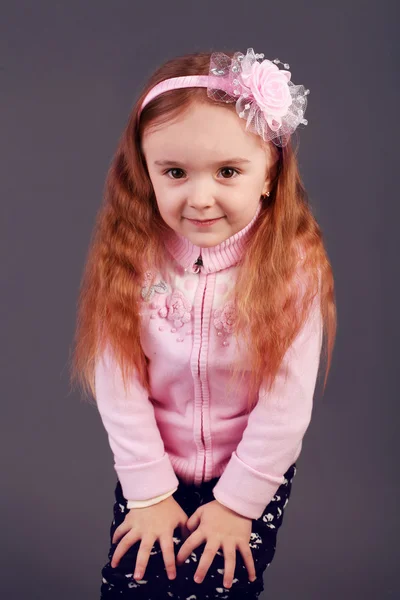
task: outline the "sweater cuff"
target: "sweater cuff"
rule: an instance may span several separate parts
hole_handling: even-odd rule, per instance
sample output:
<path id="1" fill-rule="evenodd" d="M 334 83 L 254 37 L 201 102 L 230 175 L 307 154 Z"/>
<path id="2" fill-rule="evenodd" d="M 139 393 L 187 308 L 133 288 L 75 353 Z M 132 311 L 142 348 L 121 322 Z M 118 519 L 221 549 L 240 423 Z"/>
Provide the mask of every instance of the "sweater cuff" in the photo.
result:
<path id="1" fill-rule="evenodd" d="M 141 501 L 151 499 L 163 494 L 178 486 L 179 482 L 174 471 L 167 452 L 162 458 L 151 462 L 128 466 L 114 466 L 120 482 L 124 497 L 133 500 Z"/>
<path id="2" fill-rule="evenodd" d="M 213 490 L 214 497 L 222 504 L 234 511 L 248 518 L 257 519 L 261 516 L 266 507 L 272 499 L 280 485 L 284 483 L 285 479 L 284 474 L 280 477 L 266 475 L 253 469 L 241 461 L 234 451 L 224 471 Z"/>
<path id="3" fill-rule="evenodd" d="M 154 505 L 160 502 L 169 497 L 176 492 L 178 488 L 177 487 L 168 492 L 147 500 L 127 500 L 127 509 L 136 508 L 142 508 Z"/>

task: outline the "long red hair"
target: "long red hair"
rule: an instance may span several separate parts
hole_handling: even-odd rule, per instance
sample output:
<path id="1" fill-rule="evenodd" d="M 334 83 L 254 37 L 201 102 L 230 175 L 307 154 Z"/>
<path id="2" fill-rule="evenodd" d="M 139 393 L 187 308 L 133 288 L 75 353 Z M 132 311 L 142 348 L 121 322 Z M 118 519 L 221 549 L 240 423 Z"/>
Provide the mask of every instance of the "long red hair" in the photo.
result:
<path id="1" fill-rule="evenodd" d="M 168 91 L 153 99 L 138 117 L 139 108 L 147 92 L 156 84 L 170 77 L 208 74 L 210 53 L 196 53 L 169 60 L 154 73 L 132 110 L 107 175 L 103 202 L 98 214 L 89 249 L 80 289 L 71 371 L 71 383 L 80 383 L 85 393 L 95 396 L 94 373 L 96 360 L 109 343 L 121 369 L 124 382 L 134 373 L 151 396 L 147 365 L 148 361 L 140 345 L 140 295 L 143 278 L 148 266 L 164 270 L 166 257 L 163 240 L 168 227 L 161 218 L 141 147 L 143 132 L 150 125 L 167 122 L 184 111 L 194 102 L 212 102 L 204 88 L 187 88 Z M 236 306 L 235 337 L 246 340 L 251 362 L 250 398 L 255 398 L 254 394 L 262 381 L 271 387 L 287 350 L 300 331 L 316 298 L 320 304 L 323 321 L 323 342 L 322 353 L 326 363 L 324 390 L 330 368 L 336 330 L 336 311 L 333 274 L 324 246 L 322 233 L 313 215 L 299 171 L 291 140 L 283 149 L 269 142 L 275 159 L 270 197 L 266 198 L 241 262 L 233 292 Z M 297 285 L 299 271 L 306 285 Z M 225 104 L 226 110 L 235 110 L 234 104 Z M 237 375 L 237 366 L 232 366 L 233 377 Z M 303 257 L 299 263 L 299 247 Z"/>

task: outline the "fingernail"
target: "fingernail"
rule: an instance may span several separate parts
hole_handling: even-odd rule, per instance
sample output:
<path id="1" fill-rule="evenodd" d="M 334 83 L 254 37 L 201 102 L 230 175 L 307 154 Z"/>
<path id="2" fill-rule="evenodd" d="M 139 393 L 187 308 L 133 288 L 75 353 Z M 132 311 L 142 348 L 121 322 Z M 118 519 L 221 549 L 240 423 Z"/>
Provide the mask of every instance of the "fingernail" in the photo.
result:
<path id="1" fill-rule="evenodd" d="M 136 571 L 134 574 L 134 578 L 136 579 L 140 579 L 142 577 L 142 573 L 140 571 Z"/>
<path id="2" fill-rule="evenodd" d="M 199 576 L 195 576 L 194 579 L 195 582 L 198 583 L 200 582 L 200 578 Z"/>

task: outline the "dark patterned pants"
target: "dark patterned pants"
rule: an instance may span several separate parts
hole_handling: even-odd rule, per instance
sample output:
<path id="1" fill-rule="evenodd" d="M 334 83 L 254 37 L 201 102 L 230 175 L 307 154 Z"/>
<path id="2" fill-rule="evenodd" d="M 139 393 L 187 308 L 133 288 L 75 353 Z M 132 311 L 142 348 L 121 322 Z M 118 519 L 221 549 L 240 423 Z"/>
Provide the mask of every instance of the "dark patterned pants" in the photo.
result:
<path id="1" fill-rule="evenodd" d="M 207 599 L 232 600 L 255 600 L 264 589 L 263 574 L 272 561 L 275 553 L 277 541 L 277 532 L 283 521 L 284 510 L 288 502 L 291 491 L 292 481 L 296 473 L 296 462 L 285 473 L 286 481 L 279 487 L 275 495 L 258 519 L 252 521 L 252 531 L 249 543 L 252 551 L 257 577 L 254 582 L 249 582 L 247 570 L 240 552 L 236 552 L 236 565 L 233 583 L 231 589 L 223 588 L 224 555 L 219 549 L 202 583 L 198 584 L 193 580 L 205 543 L 199 546 L 183 564 L 177 567 L 177 574 L 174 580 L 168 580 L 159 541 L 154 543 L 143 580 L 134 581 L 133 572 L 140 541 L 136 542 L 121 559 L 117 567 L 112 569 L 110 562 L 118 544 L 111 544 L 108 556 L 109 560 L 102 569 L 101 600 L 129 599 L 136 600 L 203 600 Z M 215 478 L 199 487 L 188 485 L 180 480 L 178 489 L 174 494 L 175 499 L 190 517 L 200 505 L 214 500 L 212 490 L 219 478 Z M 119 480 L 115 489 L 114 517 L 110 530 L 110 542 L 116 529 L 124 520 L 127 510 L 127 502 L 122 493 Z M 182 544 L 180 528 L 174 531 L 174 547 L 176 556 Z"/>

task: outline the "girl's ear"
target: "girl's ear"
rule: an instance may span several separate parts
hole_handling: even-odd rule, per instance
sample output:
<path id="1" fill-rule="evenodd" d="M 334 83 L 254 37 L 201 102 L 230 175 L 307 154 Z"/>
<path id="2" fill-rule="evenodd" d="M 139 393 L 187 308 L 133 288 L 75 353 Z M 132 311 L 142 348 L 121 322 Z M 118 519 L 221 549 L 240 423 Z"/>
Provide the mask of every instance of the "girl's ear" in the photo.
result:
<path id="1" fill-rule="evenodd" d="M 262 194 L 263 195 L 265 195 L 269 190 L 270 192 L 270 179 L 268 178 L 265 182 L 263 187 Z"/>

